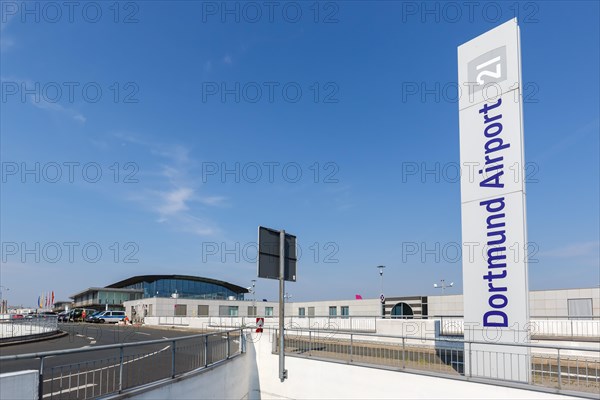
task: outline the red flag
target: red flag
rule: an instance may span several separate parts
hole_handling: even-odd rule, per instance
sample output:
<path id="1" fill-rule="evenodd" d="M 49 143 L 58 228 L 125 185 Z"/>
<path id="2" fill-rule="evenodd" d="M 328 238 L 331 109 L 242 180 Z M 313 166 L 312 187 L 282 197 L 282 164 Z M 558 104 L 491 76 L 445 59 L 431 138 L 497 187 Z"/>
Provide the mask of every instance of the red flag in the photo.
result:
<path id="1" fill-rule="evenodd" d="M 355 297 L 356 300 L 362 300 L 362 296 L 360 294 L 356 294 Z"/>

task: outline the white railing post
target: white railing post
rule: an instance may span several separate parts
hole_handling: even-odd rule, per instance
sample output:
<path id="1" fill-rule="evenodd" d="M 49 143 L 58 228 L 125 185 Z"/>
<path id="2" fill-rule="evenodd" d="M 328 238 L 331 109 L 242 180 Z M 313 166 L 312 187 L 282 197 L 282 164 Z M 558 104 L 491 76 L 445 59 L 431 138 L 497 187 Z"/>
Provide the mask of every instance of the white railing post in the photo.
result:
<path id="1" fill-rule="evenodd" d="M 204 351 L 205 357 L 204 363 L 205 369 L 208 365 L 208 335 L 204 336 L 204 343 L 205 353 Z"/>
<path id="2" fill-rule="evenodd" d="M 40 357 L 39 381 L 38 384 L 38 398 L 39 400 L 43 400 L 44 396 L 44 392 L 43 388 L 44 382 L 44 376 L 43 372 L 44 366 L 44 357 Z"/>
<path id="3" fill-rule="evenodd" d="M 176 350 L 176 342 L 174 339 L 172 342 L 172 359 L 171 378 L 174 378 L 175 376 L 175 368 Z"/>
<path id="4" fill-rule="evenodd" d="M 229 359 L 230 357 L 230 334 L 228 331 L 226 334 L 226 342 L 227 340 L 226 347 L 226 359 Z"/>
<path id="5" fill-rule="evenodd" d="M 350 333 L 350 363 L 352 363 L 353 359 L 353 335 L 354 334 Z"/>
<path id="6" fill-rule="evenodd" d="M 558 385 L 559 391 L 562 387 L 562 378 L 560 358 L 560 349 L 557 349 L 557 365 L 558 381 Z"/>
<path id="7" fill-rule="evenodd" d="M 119 360 L 120 358 L 119 367 L 119 377 L 118 392 L 121 393 L 123 388 L 123 366 L 124 352 L 124 348 L 120 346 L 120 353 Z"/>

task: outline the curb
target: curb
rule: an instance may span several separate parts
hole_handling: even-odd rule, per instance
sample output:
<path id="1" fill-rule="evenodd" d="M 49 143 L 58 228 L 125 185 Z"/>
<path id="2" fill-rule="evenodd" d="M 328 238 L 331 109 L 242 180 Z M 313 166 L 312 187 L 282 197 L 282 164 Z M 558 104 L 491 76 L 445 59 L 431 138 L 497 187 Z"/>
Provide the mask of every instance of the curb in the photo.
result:
<path id="1" fill-rule="evenodd" d="M 64 331 L 59 331 L 54 332 L 32 335 L 22 339 L 20 338 L 11 338 L 7 340 L 0 340 L 0 347 L 23 344 L 28 343 L 60 338 L 68 335 L 68 333 Z"/>

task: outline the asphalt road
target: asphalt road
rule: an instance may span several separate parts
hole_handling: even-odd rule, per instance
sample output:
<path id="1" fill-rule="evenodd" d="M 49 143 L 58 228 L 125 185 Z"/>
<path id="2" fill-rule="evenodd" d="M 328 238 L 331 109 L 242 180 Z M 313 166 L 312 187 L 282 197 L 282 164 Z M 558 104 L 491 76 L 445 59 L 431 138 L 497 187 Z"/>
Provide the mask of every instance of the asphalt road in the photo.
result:
<path id="1" fill-rule="evenodd" d="M 116 391 L 120 381 L 123 389 L 166 378 L 171 376 L 173 364 L 173 342 L 148 345 L 142 345 L 124 349 L 122 371 L 120 366 L 121 355 L 119 349 L 103 350 L 48 357 L 44 359 L 44 398 L 53 399 L 85 399 Z M 66 337 L 36 342 L 0 347 L 0 356 L 70 349 L 90 348 L 113 344 L 143 342 L 151 340 L 176 338 L 195 334 L 199 332 L 104 324 L 74 323 L 60 323 L 59 328 L 69 333 Z M 206 362 L 211 363 L 225 358 L 227 353 L 227 334 L 218 333 L 209 337 L 207 345 L 202 338 L 177 342 L 174 362 L 176 375 L 202 366 Z M 0 373 L 30 369 L 40 370 L 40 359 L 0 362 Z M 232 333 L 229 342 L 231 355 L 239 350 L 239 338 Z M 205 355 L 205 346 L 209 349 Z"/>

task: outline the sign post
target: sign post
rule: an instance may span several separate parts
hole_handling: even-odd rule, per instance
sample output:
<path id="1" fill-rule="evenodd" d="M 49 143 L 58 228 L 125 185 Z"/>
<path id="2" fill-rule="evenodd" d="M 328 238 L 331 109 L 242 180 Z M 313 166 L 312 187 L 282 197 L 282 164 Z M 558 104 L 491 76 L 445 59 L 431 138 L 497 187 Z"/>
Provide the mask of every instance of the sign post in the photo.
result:
<path id="1" fill-rule="evenodd" d="M 279 267 L 279 334 L 280 332 L 279 341 L 279 378 L 282 383 L 287 377 L 287 371 L 285 368 L 285 356 L 284 348 L 285 344 L 284 331 L 285 307 L 285 301 L 284 297 L 285 291 L 285 230 L 280 230 Z"/>
<path id="2" fill-rule="evenodd" d="M 465 371 L 470 370 L 473 376 L 528 382 L 530 378 L 530 355 L 528 347 L 506 346 L 513 343 L 528 344 L 529 308 L 524 170 L 523 129 L 520 41 L 520 32 L 515 18 L 458 47 L 458 68 L 459 86 L 462 91 L 459 103 L 461 177 L 461 202 L 465 340 L 479 342 L 470 346 L 469 353 L 473 357 L 465 357 Z"/>
<path id="3" fill-rule="evenodd" d="M 258 277 L 279 280 L 279 378 L 282 383 L 288 376 L 285 366 L 285 356 L 284 352 L 285 338 L 285 304 L 284 300 L 286 280 L 296 282 L 296 237 L 290 234 L 286 234 L 284 230 L 279 231 L 259 226 L 258 265 Z"/>

